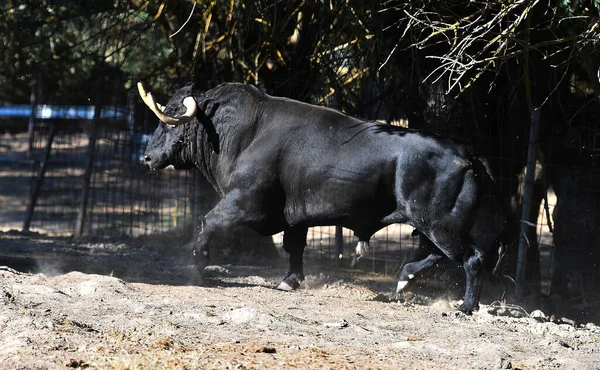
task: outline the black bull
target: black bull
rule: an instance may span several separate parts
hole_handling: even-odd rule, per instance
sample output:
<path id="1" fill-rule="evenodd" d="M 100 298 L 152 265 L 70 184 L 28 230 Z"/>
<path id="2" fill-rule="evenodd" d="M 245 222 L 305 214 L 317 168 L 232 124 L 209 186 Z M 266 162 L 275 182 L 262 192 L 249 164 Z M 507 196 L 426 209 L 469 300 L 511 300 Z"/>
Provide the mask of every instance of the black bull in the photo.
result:
<path id="1" fill-rule="evenodd" d="M 478 308 L 483 269 L 497 270 L 505 253 L 505 245 L 501 240 L 511 220 L 502 204 L 493 196 L 487 200 L 482 189 L 493 182 L 485 163 L 470 153 L 470 147 L 458 141 L 417 131 L 350 117 L 337 111 L 284 98 L 272 97 L 249 85 L 227 83 L 202 93 L 191 86 L 181 88 L 164 108 L 146 102 L 164 122 L 160 122 L 145 152 L 145 159 L 152 170 L 172 165 L 178 169 L 198 167 L 215 188 L 222 199 L 204 218 L 192 251 L 201 272 L 208 262 L 210 239 L 217 232 L 243 224 L 266 236 L 284 231 L 283 247 L 289 254 L 289 272 L 278 288 L 295 289 L 303 279 L 303 257 L 308 227 L 324 225 L 340 225 L 353 231 L 361 246 L 365 246 L 374 233 L 388 225 L 396 223 L 410 224 L 436 245 L 443 254 L 463 265 L 466 275 L 466 290 L 461 310 L 469 314 Z M 406 264 L 400 274 L 397 291 L 402 290 L 416 273 L 435 264 L 442 256 L 435 252 L 423 260 Z M 187 109 L 183 105 L 185 97 L 192 97 L 191 106 Z M 185 120 L 177 121 L 183 115 Z"/>

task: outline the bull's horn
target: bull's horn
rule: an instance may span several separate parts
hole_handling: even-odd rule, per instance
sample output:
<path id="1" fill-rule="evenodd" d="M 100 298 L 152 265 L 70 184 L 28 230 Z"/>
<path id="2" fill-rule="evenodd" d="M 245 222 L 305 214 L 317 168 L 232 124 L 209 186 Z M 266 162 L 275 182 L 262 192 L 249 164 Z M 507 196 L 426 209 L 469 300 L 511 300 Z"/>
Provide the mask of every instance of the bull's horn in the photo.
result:
<path id="1" fill-rule="evenodd" d="M 163 122 L 170 125 L 182 125 L 192 120 L 195 116 L 197 112 L 197 106 L 195 100 L 190 95 L 183 100 L 183 104 L 186 108 L 186 111 L 184 115 L 180 117 L 172 117 L 163 113 L 164 107 L 155 102 L 155 101 L 151 94 L 146 92 L 141 82 L 137 82 L 138 90 L 141 97 L 144 102 L 155 114 Z"/>

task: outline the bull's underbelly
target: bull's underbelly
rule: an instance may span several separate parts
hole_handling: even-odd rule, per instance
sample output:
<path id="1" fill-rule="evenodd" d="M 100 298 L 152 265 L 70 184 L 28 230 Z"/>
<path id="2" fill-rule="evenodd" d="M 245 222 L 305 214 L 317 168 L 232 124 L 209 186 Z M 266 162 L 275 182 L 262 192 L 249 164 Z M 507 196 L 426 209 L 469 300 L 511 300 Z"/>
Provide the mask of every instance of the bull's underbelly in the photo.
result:
<path id="1" fill-rule="evenodd" d="M 353 229 L 381 227 L 382 220 L 386 215 L 395 210 L 395 202 L 385 200 L 383 194 L 376 195 L 366 191 L 354 191 L 341 189 L 336 192 L 314 192 L 308 191 L 302 196 L 287 199 L 284 211 L 284 216 L 288 224 L 292 226 L 302 224 L 309 226 L 323 226 L 338 225 Z"/>

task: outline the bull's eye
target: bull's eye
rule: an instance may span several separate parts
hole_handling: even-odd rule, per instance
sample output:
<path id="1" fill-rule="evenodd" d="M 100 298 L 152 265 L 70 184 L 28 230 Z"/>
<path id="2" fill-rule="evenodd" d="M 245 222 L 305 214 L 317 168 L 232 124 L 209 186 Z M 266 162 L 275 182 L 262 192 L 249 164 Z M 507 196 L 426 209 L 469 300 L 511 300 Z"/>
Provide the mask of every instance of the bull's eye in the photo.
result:
<path id="1" fill-rule="evenodd" d="M 175 125 L 166 124 L 167 128 L 174 128 L 177 126 Z"/>

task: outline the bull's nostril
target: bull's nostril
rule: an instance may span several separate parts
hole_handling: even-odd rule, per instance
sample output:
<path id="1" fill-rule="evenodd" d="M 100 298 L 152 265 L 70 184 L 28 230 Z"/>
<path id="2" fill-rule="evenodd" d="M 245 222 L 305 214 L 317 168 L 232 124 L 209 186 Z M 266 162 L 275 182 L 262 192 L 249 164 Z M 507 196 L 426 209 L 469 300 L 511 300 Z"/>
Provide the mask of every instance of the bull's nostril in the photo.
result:
<path id="1" fill-rule="evenodd" d="M 151 161 L 151 157 L 149 156 L 144 156 L 144 160 L 147 162 L 150 162 Z"/>

